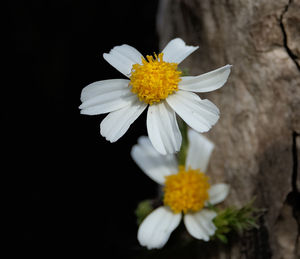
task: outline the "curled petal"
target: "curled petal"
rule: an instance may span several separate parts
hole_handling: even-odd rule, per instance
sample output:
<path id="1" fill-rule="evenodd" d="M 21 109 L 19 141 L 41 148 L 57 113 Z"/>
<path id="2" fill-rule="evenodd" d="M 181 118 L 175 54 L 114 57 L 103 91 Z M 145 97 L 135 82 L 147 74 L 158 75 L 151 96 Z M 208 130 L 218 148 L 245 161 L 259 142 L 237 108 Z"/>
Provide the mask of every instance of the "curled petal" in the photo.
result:
<path id="1" fill-rule="evenodd" d="M 122 108 L 129 105 L 133 101 L 137 98 L 129 89 L 128 86 L 129 80 L 119 79 L 114 79 L 112 80 L 105 80 L 96 82 L 91 84 L 87 86 L 82 90 L 81 97 L 82 103 L 79 107 L 81 110 L 81 114 L 92 115 L 101 114 L 111 112 Z"/>
<path id="2" fill-rule="evenodd" d="M 103 120 L 100 125 L 100 131 L 101 135 L 105 137 L 108 141 L 113 142 L 117 141 L 118 139 L 124 135 L 129 128 L 131 124 L 135 121 L 146 108 L 147 106 L 146 104 L 141 102 L 137 99 L 134 101 L 129 105 L 121 109 L 112 112 L 107 115 Z"/>
<path id="3" fill-rule="evenodd" d="M 224 201 L 228 195 L 229 191 L 230 188 L 228 184 L 223 183 L 219 183 L 219 184 L 212 185 L 209 190 L 209 203 L 213 205 L 216 204 L 220 203 Z"/>
<path id="4" fill-rule="evenodd" d="M 202 209 L 202 210 L 196 213 L 190 214 L 186 214 L 184 217 L 184 223 L 190 235 L 197 239 L 203 240 L 205 241 L 209 241 L 210 237 L 211 236 L 215 233 L 216 229 L 216 228 L 212 221 L 216 216 L 216 212 L 206 209 Z"/>
<path id="5" fill-rule="evenodd" d="M 208 92 L 221 88 L 226 82 L 230 73 L 231 65 L 227 65 L 222 67 L 204 74 L 195 77 L 191 76 L 185 77 L 181 77 L 182 80 L 179 83 L 179 89 L 186 90 L 184 91 L 201 92 Z"/>
<path id="6" fill-rule="evenodd" d="M 158 152 L 153 146 L 150 141 L 148 137 L 143 136 L 138 139 L 138 144 L 133 146 L 131 151 L 131 155 L 133 159 L 136 163 L 143 171 L 147 175 L 153 180 L 159 184 L 163 185 L 165 181 L 165 176 L 176 173 L 178 169 L 177 161 L 175 155 L 171 154 L 167 155 L 163 155 Z"/>
<path id="7" fill-rule="evenodd" d="M 142 54 L 137 50 L 129 45 L 123 44 L 124 45 L 113 47 L 115 48 L 111 49 L 109 53 L 104 53 L 103 56 L 106 61 L 120 72 L 126 76 L 126 77 L 130 77 L 131 69 L 132 69 L 132 65 L 137 63 L 141 64 L 142 62 Z"/>
<path id="8" fill-rule="evenodd" d="M 169 106 L 165 101 L 160 103 L 151 105 L 148 110 L 147 117 L 147 128 L 149 137 L 154 147 L 162 154 L 168 154 L 177 152 L 180 149 L 182 138 L 177 122 L 175 113 Z"/>
<path id="9" fill-rule="evenodd" d="M 166 99 L 168 103 L 175 111 L 190 127 L 199 132 L 206 132 L 218 121 L 219 117 L 219 110 L 213 103 L 206 99 L 201 101 L 200 97 L 193 93 L 179 90 L 176 94 L 171 95 Z"/>
<path id="10" fill-rule="evenodd" d="M 139 227 L 138 232 L 138 240 L 141 245 L 147 247 L 148 249 L 159 248 L 163 247 L 168 240 L 170 235 L 179 224 L 181 219 L 181 213 L 175 214 L 167 207 L 159 207 L 146 217 Z"/>
<path id="11" fill-rule="evenodd" d="M 197 132 L 191 129 L 188 130 L 188 134 L 189 146 L 187 152 L 186 164 L 186 168 L 187 170 L 190 166 L 192 169 L 199 169 L 203 172 L 205 172 L 207 168 L 210 158 L 212 152 L 214 147 L 214 144 L 209 140 L 205 137 Z"/>
<path id="12" fill-rule="evenodd" d="M 175 38 L 169 42 L 163 50 L 162 53 L 164 54 L 163 59 L 164 61 L 169 62 L 173 62 L 178 64 L 181 62 L 188 56 L 196 50 L 198 49 L 198 46 L 187 46 L 183 40 L 179 38 Z"/>

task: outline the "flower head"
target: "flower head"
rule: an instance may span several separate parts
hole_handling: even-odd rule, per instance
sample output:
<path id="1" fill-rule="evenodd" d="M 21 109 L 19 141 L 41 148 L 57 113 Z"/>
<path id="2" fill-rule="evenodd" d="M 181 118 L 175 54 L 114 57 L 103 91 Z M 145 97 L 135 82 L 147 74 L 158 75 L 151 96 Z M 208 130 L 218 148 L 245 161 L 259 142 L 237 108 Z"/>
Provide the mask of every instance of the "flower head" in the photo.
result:
<path id="1" fill-rule="evenodd" d="M 205 203 L 208 199 L 208 191 L 210 187 L 207 176 L 199 170 L 191 169 L 185 170 L 184 166 L 179 166 L 178 173 L 167 176 L 166 177 L 164 189 L 164 204 L 170 207 L 174 213 L 185 212 L 183 213 L 192 212 L 196 212 L 204 207 Z"/>
<path id="2" fill-rule="evenodd" d="M 155 53 L 155 59 L 151 56 L 147 56 L 147 60 L 143 59 L 142 61 L 143 65 L 137 64 L 133 64 L 132 69 L 129 85 L 133 88 L 130 90 L 138 96 L 140 101 L 144 101 L 146 103 L 150 105 L 157 103 L 167 98 L 171 94 L 178 90 L 178 85 L 179 81 L 181 81 L 180 77 L 181 71 L 178 70 L 178 64 L 163 61 L 163 52 L 157 56 Z"/>
<path id="3" fill-rule="evenodd" d="M 156 209 L 147 216 L 141 224 L 138 231 L 138 240 L 142 246 L 146 246 L 148 249 L 161 248 L 168 240 L 170 235 L 179 224 L 182 218 L 187 230 L 194 238 L 206 241 L 215 233 L 216 228 L 212 220 L 216 217 L 216 212 L 204 207 L 208 204 L 216 204 L 221 202 L 227 197 L 229 190 L 229 186 L 223 183 L 210 185 L 209 179 L 205 174 L 209 159 L 214 146 L 212 142 L 193 130 L 188 131 L 189 146 L 187 152 L 186 165 L 178 167 L 176 157 L 171 154 L 163 156 L 154 149 L 150 141 L 147 137 L 139 137 L 138 144 L 133 147 L 131 154 L 134 160 L 144 172 L 148 176 L 159 184 L 163 185 L 164 195 L 164 205 Z"/>
<path id="4" fill-rule="evenodd" d="M 196 93 L 213 91 L 224 85 L 230 73 L 230 64 L 202 75 L 183 77 L 178 69 L 178 64 L 199 47 L 187 46 L 181 39 L 177 38 L 170 41 L 160 54 L 144 58 L 141 53 L 134 48 L 126 44 L 114 47 L 110 52 L 103 55 L 104 59 L 129 79 L 114 79 L 99 81 L 86 86 L 82 91 L 81 96 L 82 103 L 79 107 L 82 114 L 93 115 L 109 113 L 100 124 L 100 134 L 111 142 L 115 142 L 126 133 L 130 126 L 148 106 L 147 119 L 147 129 L 150 140 L 157 151 L 163 154 L 173 153 L 179 151 L 182 139 L 176 120 L 176 113 L 192 128 L 198 132 L 206 132 L 219 120 L 219 110 L 213 103 L 206 99 L 202 100 Z"/>

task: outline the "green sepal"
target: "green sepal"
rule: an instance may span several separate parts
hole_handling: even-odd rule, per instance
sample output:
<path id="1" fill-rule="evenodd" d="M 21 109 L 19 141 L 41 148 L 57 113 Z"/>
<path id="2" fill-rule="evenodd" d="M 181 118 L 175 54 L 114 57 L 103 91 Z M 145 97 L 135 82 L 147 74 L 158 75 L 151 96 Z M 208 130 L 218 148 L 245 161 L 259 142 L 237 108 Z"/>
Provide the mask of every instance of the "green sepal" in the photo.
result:
<path id="1" fill-rule="evenodd" d="M 152 201 L 150 200 L 146 200 L 139 202 L 139 203 L 135 211 L 135 214 L 137 218 L 137 224 L 140 225 L 145 218 L 153 211 Z"/>

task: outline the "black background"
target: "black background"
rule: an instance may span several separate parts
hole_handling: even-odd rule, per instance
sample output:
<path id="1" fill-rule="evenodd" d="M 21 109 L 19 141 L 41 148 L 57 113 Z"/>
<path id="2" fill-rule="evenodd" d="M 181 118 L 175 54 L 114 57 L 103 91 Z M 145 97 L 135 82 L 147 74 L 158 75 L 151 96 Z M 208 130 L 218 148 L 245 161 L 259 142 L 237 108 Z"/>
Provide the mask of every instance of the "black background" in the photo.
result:
<path id="1" fill-rule="evenodd" d="M 151 54 L 158 51 L 158 39 L 155 26 L 157 0 L 137 1 L 65 1 L 10 1 L 7 6 L 9 42 L 12 51 L 8 51 L 9 58 L 6 66 L 11 69 L 3 100 L 2 119 L 7 130 L 3 135 L 10 166 L 4 172 L 12 177 L 13 187 L 8 195 L 14 197 L 13 227 L 10 231 L 13 239 L 19 242 L 11 251 L 34 257 L 43 258 L 48 255 L 111 258 L 116 254 L 123 258 L 138 255 L 140 250 L 136 237 L 137 227 L 134 212 L 138 201 L 156 196 L 156 185 L 139 170 L 130 157 L 130 149 L 140 135 L 146 135 L 145 113 L 132 125 L 127 133 L 116 143 L 110 143 L 100 136 L 99 125 L 105 115 L 93 116 L 80 115 L 78 107 L 82 88 L 95 81 L 114 78 L 124 78 L 124 76 L 112 67 L 103 59 L 102 54 L 115 46 L 126 43 L 135 47 L 143 54 Z"/>

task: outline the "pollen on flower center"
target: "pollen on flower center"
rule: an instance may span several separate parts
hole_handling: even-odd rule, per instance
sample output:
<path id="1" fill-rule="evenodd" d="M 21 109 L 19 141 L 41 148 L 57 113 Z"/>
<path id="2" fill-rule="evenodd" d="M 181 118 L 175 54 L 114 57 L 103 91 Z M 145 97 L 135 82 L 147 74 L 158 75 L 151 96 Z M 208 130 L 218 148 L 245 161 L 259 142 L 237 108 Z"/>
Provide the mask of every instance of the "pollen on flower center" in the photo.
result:
<path id="1" fill-rule="evenodd" d="M 131 91 L 138 95 L 140 101 L 144 101 L 148 104 L 152 105 L 153 103 L 157 103 L 166 98 L 171 94 L 178 90 L 178 84 L 181 79 L 180 78 L 181 72 L 177 69 L 178 65 L 177 63 L 171 63 L 163 61 L 163 52 L 158 55 L 154 54 L 155 57 L 148 55 L 147 54 L 146 59 L 142 58 L 142 64 L 134 64 L 132 67 L 129 86 L 131 86 Z"/>
<path id="2" fill-rule="evenodd" d="M 182 211 L 185 213 L 190 212 L 188 211 L 195 212 L 200 210 L 204 207 L 206 199 L 208 201 L 208 191 L 210 187 L 207 176 L 199 170 L 190 169 L 186 171 L 184 167 L 180 166 L 177 174 L 167 176 L 166 178 L 164 190 L 164 204 L 170 207 L 174 213 L 178 213 Z"/>

